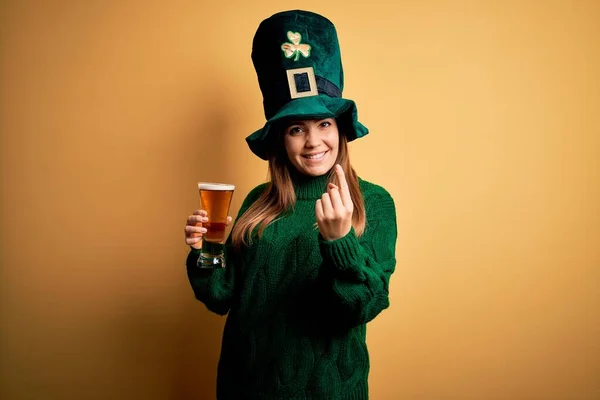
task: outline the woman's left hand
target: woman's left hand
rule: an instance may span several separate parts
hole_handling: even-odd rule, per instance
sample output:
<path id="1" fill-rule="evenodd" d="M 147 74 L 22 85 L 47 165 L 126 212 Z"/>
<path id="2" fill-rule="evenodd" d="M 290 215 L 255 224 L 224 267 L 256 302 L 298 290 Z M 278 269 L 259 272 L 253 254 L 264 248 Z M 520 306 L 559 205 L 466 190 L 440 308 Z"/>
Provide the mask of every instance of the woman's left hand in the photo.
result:
<path id="1" fill-rule="evenodd" d="M 349 233 L 352 226 L 353 204 L 347 182 L 342 168 L 339 164 L 334 167 L 339 186 L 329 182 L 327 192 L 322 195 L 321 199 L 317 200 L 315 210 L 318 227 L 323 238 L 328 241 L 332 241 L 343 237 Z"/>

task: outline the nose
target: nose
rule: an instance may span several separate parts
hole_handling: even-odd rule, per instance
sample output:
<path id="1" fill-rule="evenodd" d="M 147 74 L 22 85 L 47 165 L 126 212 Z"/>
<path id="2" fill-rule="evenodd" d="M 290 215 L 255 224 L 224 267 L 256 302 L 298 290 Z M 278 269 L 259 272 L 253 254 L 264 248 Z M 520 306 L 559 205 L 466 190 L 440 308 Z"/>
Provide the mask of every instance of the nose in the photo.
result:
<path id="1" fill-rule="evenodd" d="M 306 136 L 305 147 L 310 148 L 317 148 L 320 144 L 320 138 L 318 134 L 317 130 L 312 127 L 311 127 L 309 128 L 308 128 Z"/>

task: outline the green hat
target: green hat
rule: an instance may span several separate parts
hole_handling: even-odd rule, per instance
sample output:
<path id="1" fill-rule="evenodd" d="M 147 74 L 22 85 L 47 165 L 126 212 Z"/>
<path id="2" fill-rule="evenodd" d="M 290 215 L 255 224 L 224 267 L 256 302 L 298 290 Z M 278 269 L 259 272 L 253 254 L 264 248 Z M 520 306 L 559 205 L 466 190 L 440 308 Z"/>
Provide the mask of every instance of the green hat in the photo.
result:
<path id="1" fill-rule="evenodd" d="M 308 119 L 335 118 L 345 126 L 343 130 L 349 141 L 362 137 L 368 133 L 368 129 L 358 121 L 356 104 L 351 100 L 341 98 L 343 87 L 343 72 L 340 50 L 336 30 L 332 22 L 320 15 L 307 11 L 296 10 L 277 13 L 261 22 L 253 39 L 252 58 L 263 97 L 264 110 L 267 121 L 263 128 L 248 136 L 246 140 L 251 150 L 259 157 L 266 160 L 270 151 L 276 143 L 277 135 L 283 127 L 282 123 L 295 119 Z"/>

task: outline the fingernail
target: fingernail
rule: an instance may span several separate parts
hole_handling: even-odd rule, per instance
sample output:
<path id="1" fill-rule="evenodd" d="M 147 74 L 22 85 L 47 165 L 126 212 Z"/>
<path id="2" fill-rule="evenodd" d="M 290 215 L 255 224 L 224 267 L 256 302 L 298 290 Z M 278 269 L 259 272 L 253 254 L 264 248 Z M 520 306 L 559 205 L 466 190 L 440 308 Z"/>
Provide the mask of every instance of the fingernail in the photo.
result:
<path id="1" fill-rule="evenodd" d="M 207 231 L 207 229 L 205 228 L 201 228 L 200 231 L 202 233 L 206 233 Z"/>

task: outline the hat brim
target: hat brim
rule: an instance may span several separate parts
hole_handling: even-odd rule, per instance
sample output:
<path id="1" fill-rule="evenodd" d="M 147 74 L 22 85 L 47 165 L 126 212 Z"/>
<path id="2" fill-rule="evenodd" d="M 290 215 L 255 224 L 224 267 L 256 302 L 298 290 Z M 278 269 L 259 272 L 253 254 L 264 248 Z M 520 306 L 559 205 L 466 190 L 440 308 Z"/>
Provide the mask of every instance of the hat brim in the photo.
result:
<path id="1" fill-rule="evenodd" d="M 357 109 L 356 104 L 352 100 L 340 98 L 334 98 L 323 95 L 300 98 L 289 102 L 278 111 L 272 118 L 267 121 L 263 128 L 256 131 L 245 139 L 252 152 L 262 159 L 267 160 L 269 156 L 269 152 L 274 149 L 279 130 L 283 129 L 283 123 L 296 120 L 335 118 L 339 122 L 343 119 L 344 127 L 343 132 L 349 141 L 362 137 L 368 134 L 368 129 L 358 121 Z"/>

